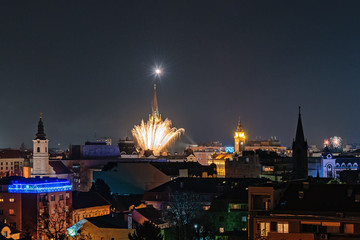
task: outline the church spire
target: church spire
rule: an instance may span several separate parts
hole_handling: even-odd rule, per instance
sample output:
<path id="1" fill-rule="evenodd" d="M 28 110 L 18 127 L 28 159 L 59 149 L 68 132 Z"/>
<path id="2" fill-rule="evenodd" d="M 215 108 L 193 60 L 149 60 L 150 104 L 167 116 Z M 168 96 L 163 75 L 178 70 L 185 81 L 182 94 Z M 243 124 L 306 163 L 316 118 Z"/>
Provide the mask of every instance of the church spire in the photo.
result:
<path id="1" fill-rule="evenodd" d="M 237 126 L 237 130 L 235 131 L 239 132 L 243 132 L 243 130 L 240 119 L 239 117 L 238 125 Z"/>
<path id="2" fill-rule="evenodd" d="M 156 88 L 156 84 L 154 84 L 154 94 L 153 99 L 152 114 L 154 116 L 159 116 L 158 106 L 157 101 Z"/>
<path id="3" fill-rule="evenodd" d="M 36 138 L 35 139 L 45 140 L 47 138 L 45 137 L 46 135 L 44 131 L 44 126 L 42 120 L 42 112 L 40 112 L 40 118 L 38 124 L 38 130 L 36 134 Z"/>
<path id="4" fill-rule="evenodd" d="M 308 148 L 307 141 L 305 140 L 301 118 L 301 109 L 299 106 L 299 111 L 297 127 L 295 139 L 294 139 L 292 147 L 293 161 L 293 178 L 296 179 L 303 179 L 307 178 L 308 174 L 308 158 L 307 154 Z"/>
<path id="5" fill-rule="evenodd" d="M 299 105 L 299 110 L 298 121 L 296 133 L 295 140 L 295 142 L 303 142 L 305 141 L 303 129 L 301 117 L 301 108 Z"/>

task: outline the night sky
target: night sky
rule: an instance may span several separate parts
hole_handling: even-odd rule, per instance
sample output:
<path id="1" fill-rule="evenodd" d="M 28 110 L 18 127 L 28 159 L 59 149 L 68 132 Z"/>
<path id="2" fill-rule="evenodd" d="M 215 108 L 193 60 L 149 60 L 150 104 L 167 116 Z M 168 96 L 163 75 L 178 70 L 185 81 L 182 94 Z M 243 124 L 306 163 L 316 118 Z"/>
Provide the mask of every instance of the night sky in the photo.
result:
<path id="1" fill-rule="evenodd" d="M 172 119 L 174 127 L 184 127 L 186 132 L 181 141 L 185 143 L 198 143 L 219 140 L 226 144 L 233 144 L 233 135 L 239 116 L 249 138 L 277 136 L 284 145 L 289 146 L 295 134 L 299 105 L 301 105 L 305 136 L 310 144 L 320 144 L 324 138 L 336 135 L 344 138 L 345 143 L 360 143 L 360 112 L 357 105 L 360 101 L 360 1 L 208 1 L 130 1 L 0 1 L 0 79 L 1 83 L 0 106 L 0 147 L 19 147 L 22 141 L 31 148 L 36 131 L 40 111 L 44 112 L 45 131 L 52 147 L 60 143 L 62 148 L 104 136 L 112 137 L 114 141 L 131 135 L 131 129 L 151 112 L 152 89 L 153 79 L 150 72 L 155 64 L 163 64 L 165 72 L 158 86 L 159 111 L 163 116 Z"/>

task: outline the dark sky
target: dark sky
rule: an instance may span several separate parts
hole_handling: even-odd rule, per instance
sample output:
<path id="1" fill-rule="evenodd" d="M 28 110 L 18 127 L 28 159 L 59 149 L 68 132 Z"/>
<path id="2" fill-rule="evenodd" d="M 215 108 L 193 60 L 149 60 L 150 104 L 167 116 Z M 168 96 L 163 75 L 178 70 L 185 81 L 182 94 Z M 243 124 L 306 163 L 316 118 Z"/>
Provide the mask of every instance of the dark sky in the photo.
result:
<path id="1" fill-rule="evenodd" d="M 136 1 L 0 1 L 0 77 L 1 81 L 0 108 L 0 147 L 18 147 L 23 142 L 30 147 L 35 136 L 39 111 L 44 112 L 45 131 L 53 147 L 59 142 L 63 148 L 71 144 L 79 144 L 96 137 L 109 136 L 116 140 L 121 137 L 130 136 L 131 128 L 151 112 L 152 82 L 151 69 L 156 63 L 163 64 L 165 71 L 158 88 L 159 111 L 162 115 L 171 119 L 175 127 L 183 127 L 187 130 L 182 142 L 197 143 L 218 140 L 230 145 L 239 116 L 249 138 L 277 136 L 283 144 L 289 146 L 295 134 L 298 106 L 302 106 L 304 130 L 309 144 L 320 144 L 323 138 L 335 135 L 343 137 L 346 143 L 360 142 L 360 113 L 358 109 L 360 82 L 360 1 L 219 1 Z"/>

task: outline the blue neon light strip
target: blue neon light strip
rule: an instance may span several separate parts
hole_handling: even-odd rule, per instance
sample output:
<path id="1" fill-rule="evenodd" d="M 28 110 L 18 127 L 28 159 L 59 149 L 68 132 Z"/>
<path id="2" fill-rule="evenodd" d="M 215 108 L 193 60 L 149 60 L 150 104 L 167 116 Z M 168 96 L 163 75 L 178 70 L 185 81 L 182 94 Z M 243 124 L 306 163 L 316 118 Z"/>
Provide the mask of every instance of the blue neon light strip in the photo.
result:
<path id="1" fill-rule="evenodd" d="M 70 191 L 72 190 L 72 186 L 68 180 L 64 180 L 66 181 L 45 182 L 37 183 L 20 183 L 16 181 L 12 183 L 12 184 L 8 186 L 8 192 L 13 193 L 44 193 L 55 192 L 66 191 Z"/>

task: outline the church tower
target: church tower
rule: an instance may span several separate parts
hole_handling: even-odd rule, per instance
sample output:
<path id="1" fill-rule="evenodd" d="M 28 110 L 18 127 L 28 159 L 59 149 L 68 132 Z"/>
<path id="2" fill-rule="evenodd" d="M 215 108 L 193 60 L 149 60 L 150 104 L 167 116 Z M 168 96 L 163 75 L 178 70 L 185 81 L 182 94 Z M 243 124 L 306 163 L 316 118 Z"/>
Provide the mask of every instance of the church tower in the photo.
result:
<path id="1" fill-rule="evenodd" d="M 295 139 L 293 142 L 292 148 L 293 152 L 293 178 L 296 179 L 303 179 L 308 177 L 308 155 L 307 157 L 308 147 L 307 142 L 304 137 L 303 126 L 302 127 L 301 114 L 300 108 L 299 106 L 299 111 L 297 128 L 296 133 Z"/>
<path id="2" fill-rule="evenodd" d="M 235 144 L 234 151 L 235 153 L 239 153 L 243 151 L 245 148 L 245 144 L 246 136 L 244 131 L 243 130 L 241 123 L 241 121 L 239 120 L 237 128 L 235 132 L 234 138 Z"/>
<path id="3" fill-rule="evenodd" d="M 40 113 L 40 118 L 38 124 L 38 130 L 36 134 L 36 138 L 33 141 L 33 163 L 32 176 L 46 176 L 51 175 L 52 171 L 50 170 L 52 170 L 49 164 L 49 160 L 48 145 L 49 140 L 45 137 L 46 135 L 44 131 L 44 126 L 42 120 L 42 113 Z"/>
<path id="4" fill-rule="evenodd" d="M 149 120 L 152 121 L 157 121 L 155 122 L 161 121 L 161 115 L 159 114 L 158 107 L 157 99 L 156 88 L 156 84 L 154 84 L 154 91 L 153 98 L 152 109 L 152 113 L 149 117 Z"/>

